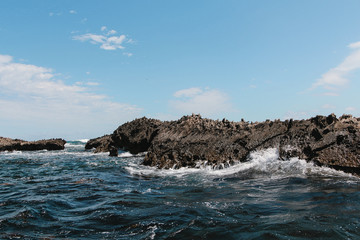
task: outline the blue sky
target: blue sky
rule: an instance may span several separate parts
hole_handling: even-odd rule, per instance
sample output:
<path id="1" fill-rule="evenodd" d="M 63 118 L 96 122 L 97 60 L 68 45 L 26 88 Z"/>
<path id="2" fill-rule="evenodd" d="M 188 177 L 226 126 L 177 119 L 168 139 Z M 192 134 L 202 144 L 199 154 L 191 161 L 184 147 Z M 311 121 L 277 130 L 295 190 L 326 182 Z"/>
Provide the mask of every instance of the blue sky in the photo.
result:
<path id="1" fill-rule="evenodd" d="M 144 116 L 166 120 L 176 119 L 186 114 L 199 113 L 206 117 L 217 119 L 260 121 L 267 119 L 308 118 L 318 114 L 325 115 L 333 112 L 339 116 L 346 112 L 359 117 L 360 63 L 360 1 L 307 0 L 297 1 L 280 0 L 226 1 L 203 0 L 106 1 L 35 1 L 1 0 L 0 5 L 0 136 L 30 139 L 61 137 L 68 139 L 90 138 L 109 133 L 122 123 Z"/>

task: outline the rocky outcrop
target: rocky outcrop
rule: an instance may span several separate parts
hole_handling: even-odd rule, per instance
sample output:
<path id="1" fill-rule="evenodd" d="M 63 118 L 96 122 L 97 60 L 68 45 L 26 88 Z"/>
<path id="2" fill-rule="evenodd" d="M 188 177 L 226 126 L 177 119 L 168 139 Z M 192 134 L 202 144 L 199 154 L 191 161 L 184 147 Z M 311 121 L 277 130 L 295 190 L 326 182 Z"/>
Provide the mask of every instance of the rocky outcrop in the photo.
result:
<path id="1" fill-rule="evenodd" d="M 85 148 L 86 149 L 90 149 L 95 148 L 95 153 L 100 152 L 104 152 L 108 151 L 109 147 L 113 145 L 113 141 L 112 140 L 111 135 L 104 135 L 104 136 L 92 139 L 91 139 L 86 143 Z"/>
<path id="2" fill-rule="evenodd" d="M 206 161 L 210 165 L 231 164 L 235 161 L 246 161 L 250 152 L 257 150 L 269 148 L 278 148 L 280 159 L 287 159 L 294 157 L 313 161 L 319 165 L 325 165 L 350 172 L 360 173 L 360 119 L 347 115 L 338 118 L 333 114 L 326 116 L 318 116 L 305 120 L 292 120 L 280 121 L 280 120 L 251 123 L 243 121 L 239 122 L 231 122 L 227 120 L 212 120 L 203 118 L 199 115 L 185 116 L 176 121 L 162 122 L 158 120 L 143 118 L 132 121 L 121 126 L 111 135 L 101 140 L 102 143 L 96 146 L 97 151 L 109 151 L 113 148 L 122 148 L 132 153 L 147 152 L 142 164 L 162 168 L 195 167 L 198 161 Z"/>
<path id="3" fill-rule="evenodd" d="M 110 152 L 110 155 L 116 155 L 114 148 L 116 149 L 120 148 L 130 152 L 134 154 L 147 151 L 153 139 L 157 134 L 159 127 L 164 123 L 159 120 L 149 119 L 144 117 L 124 124 L 117 128 L 112 135 L 105 135 L 105 136 L 89 140 L 84 148 L 89 149 L 95 148 L 95 153 L 100 152 Z"/>
<path id="4" fill-rule="evenodd" d="M 113 142 L 114 140 L 115 145 L 134 154 L 147 151 L 151 145 L 154 139 L 158 134 L 160 129 L 165 123 L 159 120 L 149 119 L 144 117 L 131 122 L 126 123 L 115 130 L 112 136 Z"/>
<path id="5" fill-rule="evenodd" d="M 95 148 L 95 153 L 102 152 L 109 152 L 109 155 L 112 156 L 118 156 L 118 148 L 112 139 L 112 135 L 105 135 L 99 138 L 91 139 L 86 143 L 85 148 L 86 149 L 90 149 Z"/>
<path id="6" fill-rule="evenodd" d="M 66 141 L 62 139 L 52 139 L 33 141 L 26 141 L 18 139 L 15 139 L 0 137 L 0 151 L 26 151 L 47 150 L 63 150 L 65 145 Z"/>

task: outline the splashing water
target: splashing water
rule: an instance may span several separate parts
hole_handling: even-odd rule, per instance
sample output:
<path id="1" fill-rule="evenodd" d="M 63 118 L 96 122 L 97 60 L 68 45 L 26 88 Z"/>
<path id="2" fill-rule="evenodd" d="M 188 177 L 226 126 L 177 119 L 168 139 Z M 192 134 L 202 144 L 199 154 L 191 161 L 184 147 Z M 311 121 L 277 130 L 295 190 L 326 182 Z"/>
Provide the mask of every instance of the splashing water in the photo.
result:
<path id="1" fill-rule="evenodd" d="M 220 169 L 215 169 L 200 162 L 197 168 L 187 168 L 163 170 L 141 165 L 143 155 L 135 156 L 123 151 L 117 158 L 108 157 L 106 153 L 97 154 L 84 150 L 85 140 L 68 142 L 64 151 L 8 152 L 0 153 L 0 239 L 39 239 L 43 238 L 58 239 L 225 239 L 359 239 L 360 182 L 357 177 L 325 167 L 320 167 L 300 159 L 294 158 L 284 161 L 279 160 L 276 148 L 251 153 L 247 162 L 239 163 Z"/>

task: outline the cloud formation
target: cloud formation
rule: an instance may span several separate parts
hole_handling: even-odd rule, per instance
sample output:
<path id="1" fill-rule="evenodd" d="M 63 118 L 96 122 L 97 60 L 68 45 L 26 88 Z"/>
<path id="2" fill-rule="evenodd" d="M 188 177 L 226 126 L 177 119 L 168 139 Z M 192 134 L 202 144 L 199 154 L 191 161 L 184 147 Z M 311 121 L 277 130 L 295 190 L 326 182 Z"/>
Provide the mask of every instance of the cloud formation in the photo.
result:
<path id="1" fill-rule="evenodd" d="M 227 94 L 221 91 L 214 89 L 206 89 L 198 88 L 192 87 L 194 88 L 183 89 L 176 92 L 172 95 L 177 99 L 170 102 L 170 105 L 174 110 L 182 115 L 185 114 L 199 113 L 205 116 L 210 117 L 218 116 L 224 113 L 228 113 L 234 111 L 230 102 Z"/>
<path id="2" fill-rule="evenodd" d="M 286 112 L 282 119 L 282 120 L 293 119 L 298 120 L 303 119 L 307 119 L 311 117 L 314 113 L 314 111 L 289 111 L 287 112 Z"/>
<path id="3" fill-rule="evenodd" d="M 118 33 L 114 30 L 113 29 L 109 30 L 108 31 L 106 26 L 102 26 L 100 30 L 104 33 L 102 34 L 95 34 L 89 33 L 81 35 L 74 36 L 72 40 L 77 40 L 83 42 L 87 42 L 87 41 L 95 45 L 100 45 L 100 48 L 106 50 L 111 50 L 122 49 L 126 48 L 122 45 L 127 42 L 127 37 L 124 35 L 114 36 L 114 34 Z"/>
<path id="4" fill-rule="evenodd" d="M 11 125 L 6 128 L 10 129 L 18 123 L 19 126 L 26 124 L 33 126 L 26 131 L 30 131 L 39 132 L 43 129 L 50 129 L 46 134 L 57 134 L 57 137 L 76 136 L 82 133 L 93 134 L 103 134 L 107 131 L 112 131 L 119 123 L 130 120 L 137 116 L 142 111 L 138 107 L 127 104 L 112 101 L 105 95 L 101 95 L 92 93 L 90 87 L 97 84 L 89 83 L 82 85 L 70 85 L 58 80 L 52 69 L 37 66 L 33 65 L 14 62 L 12 56 L 0 55 L 0 110 L 1 122 L 6 122 Z"/>
<path id="5" fill-rule="evenodd" d="M 336 90 L 340 87 L 346 86 L 349 82 L 348 78 L 347 78 L 350 73 L 360 68 L 360 42 L 356 42 L 348 45 L 349 48 L 353 50 L 350 55 L 345 58 L 344 61 L 334 68 L 331 69 L 327 72 L 323 74 L 321 78 L 314 83 L 311 88 L 312 90 L 316 88 L 321 87 L 328 91 L 325 95 L 332 96 L 337 96 Z"/>
<path id="6" fill-rule="evenodd" d="M 348 112 L 355 112 L 356 110 L 356 108 L 354 107 L 351 106 L 347 107 L 344 109 Z"/>
<path id="7" fill-rule="evenodd" d="M 321 107 L 324 109 L 336 109 L 336 106 L 329 104 L 325 104 Z"/>
<path id="8" fill-rule="evenodd" d="M 180 90 L 174 93 L 174 97 L 178 98 L 181 97 L 193 97 L 197 95 L 202 93 L 203 91 L 202 89 L 198 88 L 194 88 L 196 87 L 192 88 L 191 88 Z"/>

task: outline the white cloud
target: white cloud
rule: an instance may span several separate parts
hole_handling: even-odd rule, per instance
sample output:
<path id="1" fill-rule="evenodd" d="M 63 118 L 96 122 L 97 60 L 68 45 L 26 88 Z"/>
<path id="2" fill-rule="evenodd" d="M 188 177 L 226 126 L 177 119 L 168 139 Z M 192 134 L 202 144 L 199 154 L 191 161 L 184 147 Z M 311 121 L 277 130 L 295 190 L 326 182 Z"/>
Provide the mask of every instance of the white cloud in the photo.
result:
<path id="1" fill-rule="evenodd" d="M 122 54 L 129 57 L 133 56 L 133 54 L 131 53 L 126 52 Z"/>
<path id="2" fill-rule="evenodd" d="M 74 10 L 70 10 L 69 13 L 72 14 L 76 14 L 78 13 Z"/>
<path id="3" fill-rule="evenodd" d="M 203 92 L 203 90 L 199 88 L 188 88 L 190 89 L 186 89 L 180 90 L 174 93 L 174 97 L 178 98 L 181 97 L 193 97 Z"/>
<path id="4" fill-rule="evenodd" d="M 355 109 L 357 108 L 353 107 L 350 106 L 344 109 L 348 112 L 353 112 L 357 110 Z"/>
<path id="5" fill-rule="evenodd" d="M 81 35 L 74 36 L 72 40 L 76 40 L 84 42 L 88 41 L 93 44 L 98 45 L 100 45 L 100 48 L 105 50 L 109 50 L 124 49 L 123 43 L 124 43 L 126 39 L 126 35 L 112 36 L 108 36 L 116 33 L 116 31 L 115 30 L 111 30 L 104 34 L 95 34 L 89 33 Z M 106 26 L 102 26 L 104 27 L 101 27 L 101 31 L 105 31 L 107 29 Z"/>
<path id="6" fill-rule="evenodd" d="M 87 82 L 86 84 L 89 86 L 98 86 L 101 85 L 97 82 Z"/>
<path id="7" fill-rule="evenodd" d="M 227 94 L 218 90 L 205 89 L 197 88 L 191 88 L 187 89 L 180 90 L 174 93 L 174 97 L 178 99 L 170 102 L 172 109 L 181 114 L 186 114 L 199 113 L 205 116 L 213 117 L 214 116 L 219 116 L 224 113 L 234 112 L 234 110 L 232 107 Z"/>
<path id="8" fill-rule="evenodd" d="M 313 112 L 314 111 L 289 111 L 287 112 L 286 112 L 283 118 L 283 120 L 292 119 L 300 120 L 301 119 L 306 119 L 310 117 Z"/>
<path id="9" fill-rule="evenodd" d="M 327 90 L 334 91 L 338 90 L 339 87 L 342 87 L 347 85 L 349 81 L 347 77 L 351 72 L 360 68 L 360 42 L 356 42 L 348 45 L 349 48 L 353 50 L 350 55 L 345 58 L 344 61 L 334 68 L 331 69 L 327 72 L 323 74 L 321 78 L 314 83 L 311 88 L 312 90 L 316 88 L 321 87 Z M 337 93 L 332 93 L 333 96 Z"/>
<path id="10" fill-rule="evenodd" d="M 325 104 L 321 107 L 324 109 L 335 109 L 336 107 L 336 106 L 329 104 Z"/>
<path id="11" fill-rule="evenodd" d="M 107 35 L 113 35 L 117 33 L 115 30 L 112 30 L 108 31 Z"/>
<path id="12" fill-rule="evenodd" d="M 29 134 L 36 134 L 44 129 L 49 129 L 43 134 L 57 134 L 52 137 L 81 137 L 80 134 L 87 134 L 87 136 L 94 136 L 113 131 L 119 123 L 130 120 L 137 116 L 142 111 L 138 107 L 127 104 L 112 101 L 105 95 L 101 95 L 93 93 L 86 87 L 77 85 L 69 85 L 58 79 L 51 69 L 46 68 L 33 65 L 13 62 L 11 56 L 0 55 L 0 132 L 4 134 L 12 129 L 15 131 L 17 127 L 27 124 L 31 126 L 24 135 Z M 87 86 L 96 86 L 98 83 L 88 81 Z"/>
<path id="13" fill-rule="evenodd" d="M 360 48 L 360 40 L 359 42 L 355 42 L 348 45 L 348 47 L 353 49 Z"/>
<path id="14" fill-rule="evenodd" d="M 130 38 L 130 39 L 127 40 L 127 43 L 131 44 L 135 44 L 135 40 L 134 40 Z"/>
<path id="15" fill-rule="evenodd" d="M 11 62 L 13 58 L 11 56 L 7 55 L 0 55 L 0 65 L 3 64 L 5 64 Z"/>
<path id="16" fill-rule="evenodd" d="M 49 15 L 50 17 L 55 16 L 61 16 L 62 14 L 62 12 L 56 12 L 58 13 L 50 12 Z"/>

